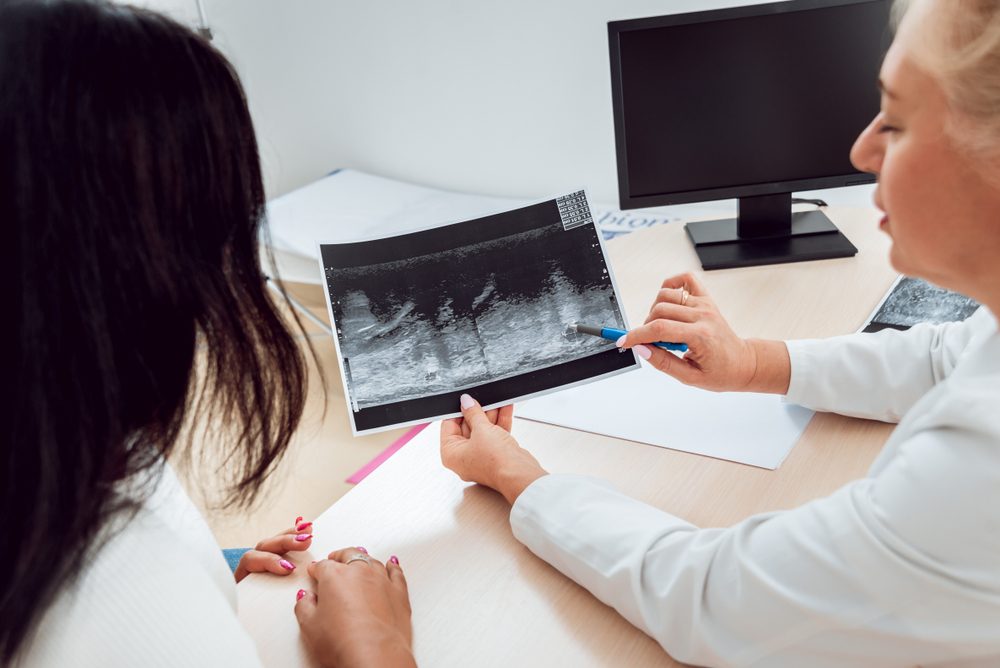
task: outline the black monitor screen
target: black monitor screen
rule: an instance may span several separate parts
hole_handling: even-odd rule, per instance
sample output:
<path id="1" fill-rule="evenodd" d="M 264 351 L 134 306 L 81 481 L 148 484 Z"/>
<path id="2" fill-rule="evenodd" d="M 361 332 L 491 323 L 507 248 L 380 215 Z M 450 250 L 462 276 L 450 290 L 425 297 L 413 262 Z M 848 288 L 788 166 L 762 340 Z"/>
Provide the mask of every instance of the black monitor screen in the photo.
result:
<path id="1" fill-rule="evenodd" d="M 858 2 L 803 0 L 610 24 L 613 68 L 617 62 L 615 101 L 622 203 L 636 206 L 732 197 L 775 191 L 762 186 L 786 185 L 785 190 L 845 185 L 823 180 L 858 175 L 849 162 L 849 149 L 857 136 L 879 110 L 879 94 L 875 83 L 888 40 L 889 0 Z"/>

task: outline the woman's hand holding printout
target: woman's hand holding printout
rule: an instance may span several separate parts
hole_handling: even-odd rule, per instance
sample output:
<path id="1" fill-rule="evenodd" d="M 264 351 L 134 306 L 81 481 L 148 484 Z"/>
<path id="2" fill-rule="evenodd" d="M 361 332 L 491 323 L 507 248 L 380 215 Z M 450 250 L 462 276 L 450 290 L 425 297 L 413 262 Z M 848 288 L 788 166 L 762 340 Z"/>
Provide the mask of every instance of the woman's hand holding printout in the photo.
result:
<path id="1" fill-rule="evenodd" d="M 530 453 L 522 448 L 510 433 L 513 417 L 513 405 L 485 412 L 478 403 L 468 395 L 462 395 L 462 418 L 443 420 L 441 428 L 441 456 L 443 465 L 455 472 L 462 480 L 479 483 L 498 491 L 512 504 L 524 489 L 533 482 L 547 473 Z"/>
<path id="2" fill-rule="evenodd" d="M 746 391 L 783 394 L 787 392 L 791 366 L 784 342 L 740 338 L 731 328 L 700 281 L 693 274 L 687 273 L 665 279 L 644 324 L 630 331 L 618 344 L 622 348 L 662 341 L 684 341 L 688 346 L 688 352 L 682 357 L 650 345 L 644 346 L 649 353 L 648 362 L 660 370 L 686 384 L 714 391 Z"/>

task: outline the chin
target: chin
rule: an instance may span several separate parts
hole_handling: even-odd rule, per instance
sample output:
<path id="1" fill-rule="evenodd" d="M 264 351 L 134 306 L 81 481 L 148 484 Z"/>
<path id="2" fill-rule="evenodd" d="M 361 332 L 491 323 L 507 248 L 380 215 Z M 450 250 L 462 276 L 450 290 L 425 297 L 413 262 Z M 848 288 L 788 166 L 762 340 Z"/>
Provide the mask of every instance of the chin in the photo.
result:
<path id="1" fill-rule="evenodd" d="M 888 256 L 889 262 L 892 268 L 898 272 L 909 275 L 909 273 L 905 268 L 906 263 L 901 261 L 895 245 L 894 243 L 890 248 Z"/>
<path id="2" fill-rule="evenodd" d="M 919 269 L 909 262 L 897 252 L 894 245 L 889 254 L 889 262 L 892 268 L 899 273 L 905 276 L 915 278 L 926 278 Z"/>
<path id="3" fill-rule="evenodd" d="M 934 272 L 929 272 L 907 261 L 905 257 L 900 257 L 896 252 L 890 252 L 889 260 L 892 268 L 904 276 L 911 278 L 920 279 L 928 282 L 937 287 L 959 292 L 963 291 L 955 287 L 950 275 L 941 275 Z"/>

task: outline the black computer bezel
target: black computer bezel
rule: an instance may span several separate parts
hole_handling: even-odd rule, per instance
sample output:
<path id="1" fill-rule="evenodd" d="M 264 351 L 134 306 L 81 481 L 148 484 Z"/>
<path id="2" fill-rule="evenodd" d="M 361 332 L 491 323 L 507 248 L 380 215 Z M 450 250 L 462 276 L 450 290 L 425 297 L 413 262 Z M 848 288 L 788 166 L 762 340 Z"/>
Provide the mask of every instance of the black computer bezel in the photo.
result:
<path id="1" fill-rule="evenodd" d="M 856 171 L 838 175 L 714 188 L 661 193 L 653 195 L 632 196 L 629 191 L 627 161 L 627 138 L 625 133 L 619 35 L 623 33 L 646 29 L 814 10 L 841 6 L 879 3 L 887 0 L 785 0 L 787 1 L 642 18 L 612 21 L 608 23 L 608 30 L 619 199 L 621 209 L 629 209 L 707 201 L 874 183 L 876 179 L 874 175 Z"/>

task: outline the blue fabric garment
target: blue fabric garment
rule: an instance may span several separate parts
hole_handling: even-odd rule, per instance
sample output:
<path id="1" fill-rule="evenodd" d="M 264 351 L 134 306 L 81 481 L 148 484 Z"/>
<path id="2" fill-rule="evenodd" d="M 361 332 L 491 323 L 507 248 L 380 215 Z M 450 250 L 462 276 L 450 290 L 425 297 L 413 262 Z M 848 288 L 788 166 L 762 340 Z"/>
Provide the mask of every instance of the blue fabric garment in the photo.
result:
<path id="1" fill-rule="evenodd" d="M 253 548 L 231 548 L 222 550 L 224 556 L 231 570 L 235 573 L 235 571 L 243 554 Z"/>

